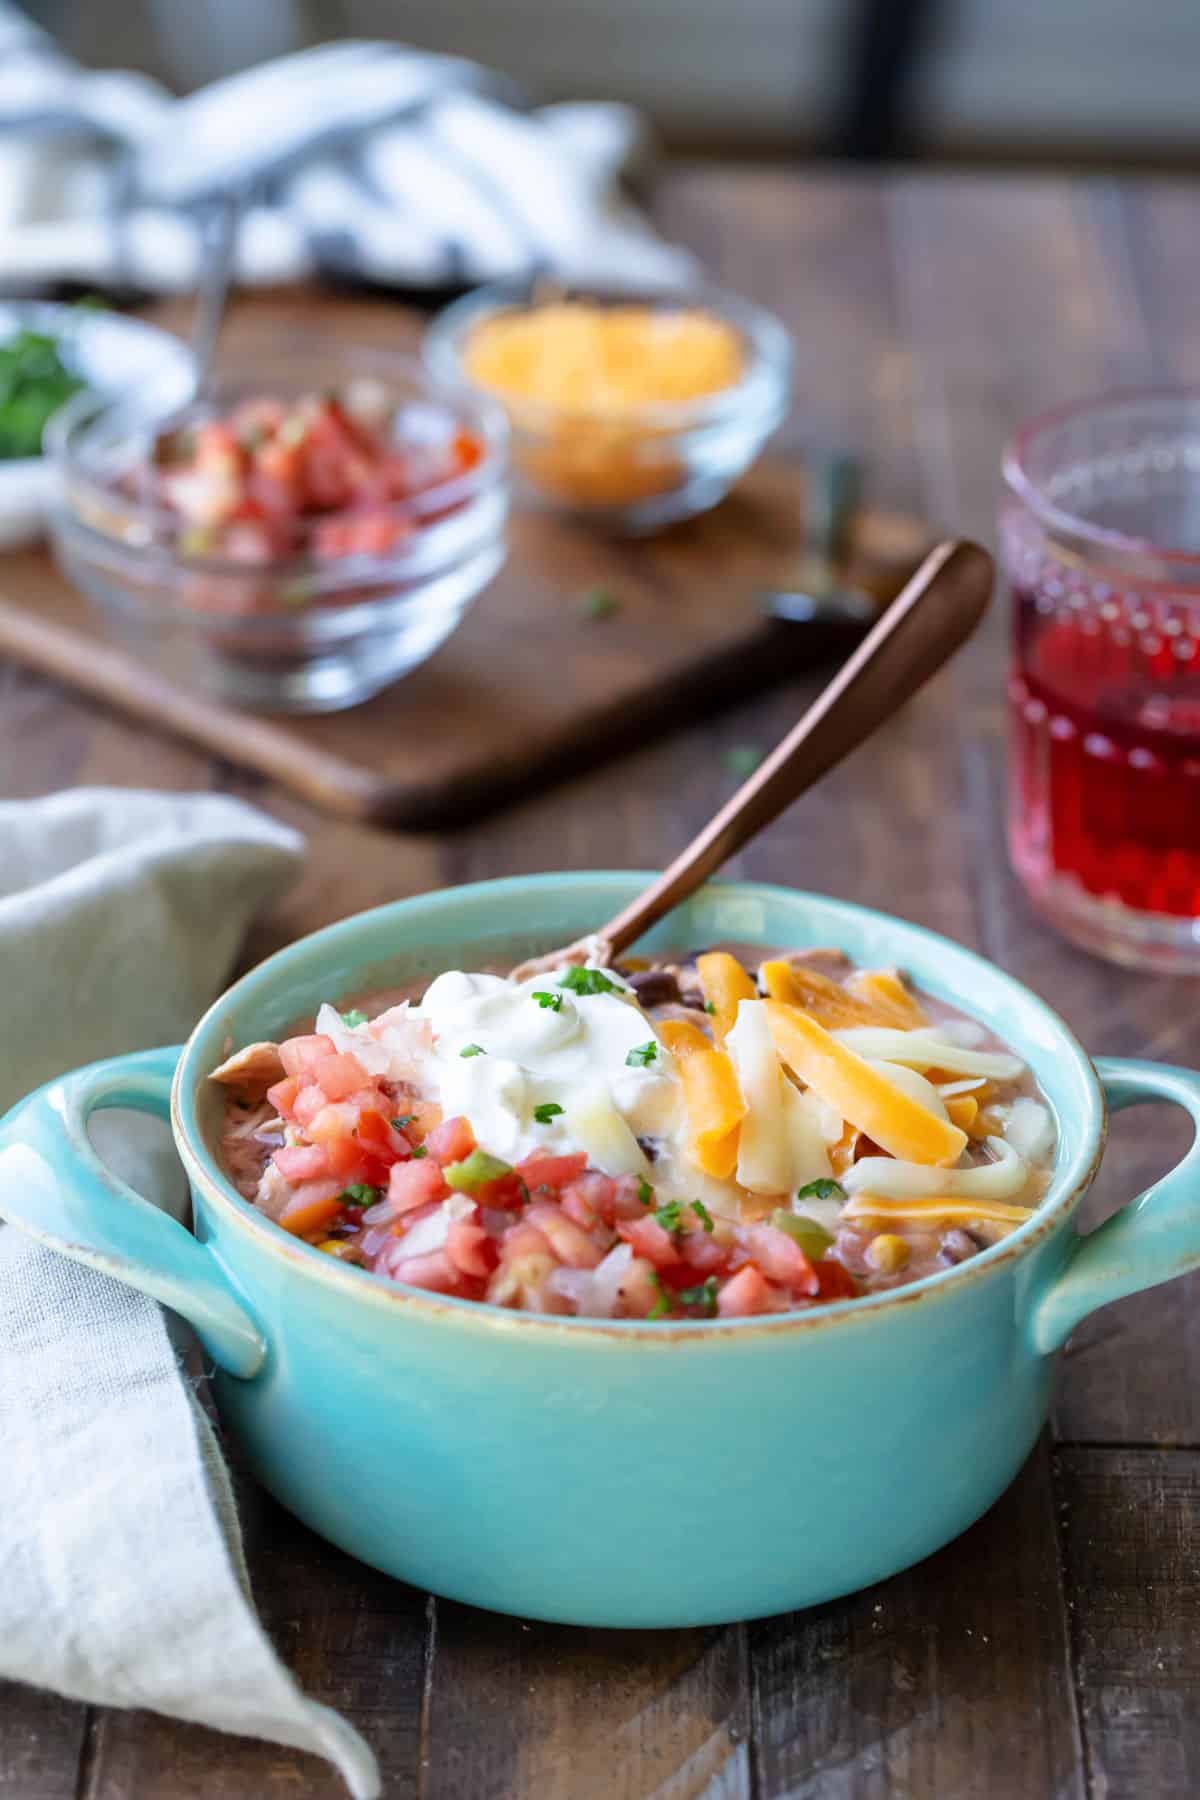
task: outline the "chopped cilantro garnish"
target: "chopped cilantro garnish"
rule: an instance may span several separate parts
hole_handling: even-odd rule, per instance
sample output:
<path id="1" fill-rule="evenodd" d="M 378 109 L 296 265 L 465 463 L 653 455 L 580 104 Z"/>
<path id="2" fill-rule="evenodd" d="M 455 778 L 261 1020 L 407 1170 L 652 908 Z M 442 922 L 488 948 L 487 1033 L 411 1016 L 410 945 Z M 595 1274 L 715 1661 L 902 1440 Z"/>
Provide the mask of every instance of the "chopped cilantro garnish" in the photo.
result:
<path id="1" fill-rule="evenodd" d="M 732 776 L 744 780 L 757 769 L 763 760 L 765 752 L 759 745 L 744 744 L 732 747 L 726 754 L 725 761 L 727 770 Z"/>
<path id="2" fill-rule="evenodd" d="M 717 1011 L 716 1005 L 713 1001 L 709 1000 L 704 1002 L 704 1011 L 710 1015 L 715 1015 Z"/>
<path id="3" fill-rule="evenodd" d="M 399 1131 L 403 1131 L 407 1126 L 414 1122 L 416 1116 L 414 1112 L 408 1114 L 399 1116 L 392 1118 L 390 1122 L 393 1128 Z"/>
<path id="4" fill-rule="evenodd" d="M 702 1201 L 694 1200 L 691 1204 L 691 1209 L 700 1221 L 705 1232 L 711 1234 L 714 1230 L 714 1222 L 710 1213 Z"/>
<path id="5" fill-rule="evenodd" d="M 561 994 L 538 990 L 532 993 L 532 997 L 542 1009 L 548 1008 L 556 1013 L 561 1011 L 563 1002 Z"/>
<path id="6" fill-rule="evenodd" d="M 671 1297 L 663 1285 L 657 1272 L 651 1272 L 650 1280 L 658 1296 L 646 1318 L 657 1321 L 670 1313 L 672 1301 Z"/>
<path id="7" fill-rule="evenodd" d="M 827 1178 L 820 1178 L 809 1183 L 799 1189 L 796 1196 L 797 1199 L 813 1198 L 823 1200 L 833 1198 L 843 1201 L 847 1198 L 844 1188 L 835 1180 Z"/>
<path id="8" fill-rule="evenodd" d="M 640 1203 L 645 1207 L 652 1206 L 654 1199 L 654 1190 L 650 1183 L 643 1177 L 639 1177 L 637 1195 Z"/>
<path id="9" fill-rule="evenodd" d="M 367 1023 L 367 1015 L 359 1009 L 353 1009 L 341 1015 L 344 1024 L 350 1028 L 357 1028 Z"/>
<path id="10" fill-rule="evenodd" d="M 702 1308 L 706 1316 L 715 1316 L 717 1311 L 717 1278 L 710 1275 L 703 1284 L 691 1288 L 680 1290 L 677 1296 L 679 1303 L 684 1306 L 694 1306 Z"/>
<path id="11" fill-rule="evenodd" d="M 418 1159 L 425 1158 L 428 1153 L 425 1145 L 418 1145 L 413 1147 L 411 1154 L 413 1158 Z"/>
<path id="12" fill-rule="evenodd" d="M 657 1041 L 652 1039 L 646 1043 L 630 1050 L 625 1059 L 626 1066 L 647 1068 L 656 1060 L 658 1048 Z"/>
<path id="13" fill-rule="evenodd" d="M 533 1110 L 533 1117 L 538 1124 L 548 1124 L 554 1118 L 562 1114 L 564 1110 L 560 1104 L 549 1102 L 537 1105 Z"/>
<path id="14" fill-rule="evenodd" d="M 348 1186 L 338 1197 L 339 1203 L 348 1206 L 368 1208 L 378 1204 L 383 1194 L 383 1188 L 365 1183 L 356 1183 Z"/>
<path id="15" fill-rule="evenodd" d="M 681 1229 L 681 1210 L 680 1203 L 676 1200 L 669 1200 L 658 1208 L 654 1216 L 656 1221 L 663 1230 L 673 1233 Z"/>
<path id="16" fill-rule="evenodd" d="M 486 1054 L 482 1046 L 473 1043 L 464 1047 L 459 1053 L 461 1058 L 470 1058 Z"/>
<path id="17" fill-rule="evenodd" d="M 620 988 L 601 971 L 574 965 L 566 971 L 558 984 L 559 988 L 564 988 L 581 995 L 595 995 L 612 992 L 621 992 Z"/>
<path id="18" fill-rule="evenodd" d="M 577 598 L 576 606 L 581 617 L 590 622 L 597 622 L 612 616 L 621 610 L 622 602 L 614 592 L 602 586 L 595 586 L 583 591 Z"/>

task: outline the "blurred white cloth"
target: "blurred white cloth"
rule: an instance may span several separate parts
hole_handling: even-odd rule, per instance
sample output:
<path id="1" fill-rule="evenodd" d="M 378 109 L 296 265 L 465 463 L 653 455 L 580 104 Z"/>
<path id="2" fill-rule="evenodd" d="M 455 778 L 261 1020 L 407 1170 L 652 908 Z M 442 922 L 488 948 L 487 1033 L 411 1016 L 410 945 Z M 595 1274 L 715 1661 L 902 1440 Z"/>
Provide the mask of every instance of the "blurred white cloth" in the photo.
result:
<path id="1" fill-rule="evenodd" d="M 249 194 L 238 243 L 238 279 L 252 284 L 294 281 L 320 268 L 405 288 L 442 288 L 546 273 L 568 281 L 658 286 L 686 280 L 694 265 L 684 252 L 664 245 L 621 190 L 620 176 L 644 146 L 638 116 L 621 105 L 594 103 L 527 109 L 509 82 L 471 62 L 382 42 L 344 41 L 283 57 L 177 100 L 144 75 L 82 71 L 9 2 L 0 0 L 0 286 L 33 292 L 59 279 L 164 293 L 193 287 L 204 256 L 203 208 L 214 195 L 236 188 Z"/>
<path id="2" fill-rule="evenodd" d="M 337 1764 L 356 1800 L 371 1800 L 380 1790 L 374 1757 L 352 1728 L 331 1710 L 306 1698 L 280 1662 L 253 1611 L 228 1473 L 155 1302 L 0 1225 L 0 1675 L 96 1704 L 143 1708 L 313 1751 Z M 251 915 L 295 875 L 304 845 L 298 835 L 234 799 L 93 789 L 0 806 L 0 1108 L 56 1075 L 101 1056 L 181 1040 L 223 983 Z M 96 1144 L 128 1182 L 178 1213 L 185 1197 L 165 1130 L 158 1122 L 112 1113 L 96 1119 Z"/>

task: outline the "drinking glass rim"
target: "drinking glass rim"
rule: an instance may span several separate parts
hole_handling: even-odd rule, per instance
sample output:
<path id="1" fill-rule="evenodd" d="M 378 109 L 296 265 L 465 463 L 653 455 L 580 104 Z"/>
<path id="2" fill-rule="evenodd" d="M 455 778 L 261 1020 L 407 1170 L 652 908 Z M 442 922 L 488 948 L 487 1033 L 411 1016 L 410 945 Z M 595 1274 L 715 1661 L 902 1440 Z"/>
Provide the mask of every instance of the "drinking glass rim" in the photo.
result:
<path id="1" fill-rule="evenodd" d="M 1153 387 L 1122 387 L 1047 410 L 1026 421 L 1009 437 L 1002 455 L 1002 474 L 1009 489 L 1054 533 L 1060 548 L 1085 555 L 1089 550 L 1107 553 L 1122 574 L 1161 583 L 1165 571 L 1193 570 L 1200 584 L 1200 549 L 1185 550 L 1158 544 L 1150 539 L 1105 526 L 1058 506 L 1028 471 L 1027 460 L 1033 445 L 1043 434 L 1075 420 L 1135 402 L 1168 402 L 1194 406 L 1200 415 L 1200 385 L 1164 385 Z"/>

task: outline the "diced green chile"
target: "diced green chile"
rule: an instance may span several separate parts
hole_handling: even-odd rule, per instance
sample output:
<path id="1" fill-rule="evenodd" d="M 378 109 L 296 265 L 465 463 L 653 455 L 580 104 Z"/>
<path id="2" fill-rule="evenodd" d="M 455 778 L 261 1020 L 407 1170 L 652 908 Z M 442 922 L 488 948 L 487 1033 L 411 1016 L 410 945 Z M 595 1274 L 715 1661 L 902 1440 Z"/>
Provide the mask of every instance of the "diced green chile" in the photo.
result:
<path id="1" fill-rule="evenodd" d="M 466 1159 L 447 1165 L 443 1170 L 443 1177 L 449 1186 L 457 1191 L 471 1192 L 510 1173 L 511 1165 L 477 1148 Z"/>
<path id="2" fill-rule="evenodd" d="M 814 1220 L 805 1216 L 793 1214 L 785 1209 L 778 1209 L 772 1214 L 771 1223 L 794 1240 L 812 1261 L 821 1258 L 833 1243 L 833 1237 Z"/>

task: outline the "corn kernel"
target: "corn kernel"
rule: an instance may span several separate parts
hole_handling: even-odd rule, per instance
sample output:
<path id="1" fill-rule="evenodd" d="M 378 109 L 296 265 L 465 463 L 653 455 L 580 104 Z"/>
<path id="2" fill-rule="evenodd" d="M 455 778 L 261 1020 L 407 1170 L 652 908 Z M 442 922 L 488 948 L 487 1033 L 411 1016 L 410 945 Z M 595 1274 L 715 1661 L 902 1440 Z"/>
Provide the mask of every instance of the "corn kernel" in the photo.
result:
<path id="1" fill-rule="evenodd" d="M 882 1233 L 871 1240 L 866 1252 L 866 1258 L 877 1272 L 885 1274 L 895 1273 L 904 1268 L 910 1258 L 911 1250 L 906 1240 L 894 1233 Z"/>
<path id="2" fill-rule="evenodd" d="M 334 1237 L 327 1237 L 315 1245 L 320 1251 L 343 1260 L 352 1251 L 352 1247 L 348 1240 Z"/>

